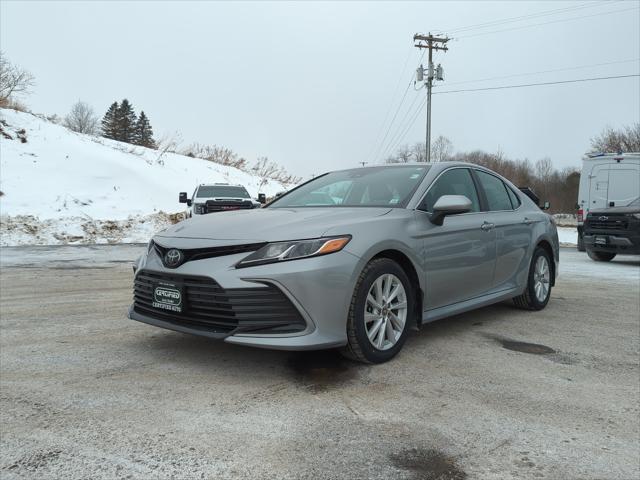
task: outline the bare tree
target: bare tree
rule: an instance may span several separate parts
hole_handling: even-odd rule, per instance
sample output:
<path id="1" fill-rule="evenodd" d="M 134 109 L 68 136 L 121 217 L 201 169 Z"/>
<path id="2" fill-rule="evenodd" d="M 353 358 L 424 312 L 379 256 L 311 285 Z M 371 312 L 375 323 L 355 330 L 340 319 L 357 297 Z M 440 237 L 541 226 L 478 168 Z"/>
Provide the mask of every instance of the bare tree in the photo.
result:
<path id="1" fill-rule="evenodd" d="M 414 144 L 412 148 L 412 152 L 414 159 L 414 161 L 419 162 L 426 162 L 426 153 L 425 142 L 419 142 L 415 144 Z"/>
<path id="2" fill-rule="evenodd" d="M 11 96 L 28 93 L 34 84 L 34 78 L 32 74 L 18 66 L 11 63 L 0 50 L 0 106 L 8 105 Z"/>
<path id="3" fill-rule="evenodd" d="M 432 142 L 431 149 L 431 156 L 433 161 L 438 162 L 446 161 L 450 158 L 453 148 L 452 142 L 446 137 L 440 135 Z"/>
<path id="4" fill-rule="evenodd" d="M 395 154 L 389 156 L 385 161 L 387 163 L 406 163 L 410 161 L 413 155 L 412 151 L 410 147 L 406 145 L 399 147 Z"/>
<path id="5" fill-rule="evenodd" d="M 632 125 L 624 127 L 618 131 L 608 127 L 599 135 L 591 139 L 591 148 L 593 152 L 611 152 L 615 153 L 622 152 L 640 152 L 640 123 L 636 123 Z"/>
<path id="6" fill-rule="evenodd" d="M 91 106 L 84 102 L 78 101 L 72 108 L 70 112 L 64 119 L 64 126 L 75 132 L 92 135 L 96 135 L 98 132 L 98 118 L 95 114 Z"/>

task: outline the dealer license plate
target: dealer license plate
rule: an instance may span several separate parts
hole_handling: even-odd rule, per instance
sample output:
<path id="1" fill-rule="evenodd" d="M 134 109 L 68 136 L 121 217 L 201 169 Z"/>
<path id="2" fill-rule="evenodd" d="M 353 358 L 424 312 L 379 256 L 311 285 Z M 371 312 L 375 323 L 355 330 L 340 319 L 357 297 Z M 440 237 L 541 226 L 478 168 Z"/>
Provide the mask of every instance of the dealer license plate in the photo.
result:
<path id="1" fill-rule="evenodd" d="M 608 237 L 604 236 L 596 236 L 594 240 L 594 243 L 597 245 L 607 245 L 608 241 Z"/>
<path id="2" fill-rule="evenodd" d="M 155 308 L 166 310 L 179 313 L 183 311 L 183 290 L 182 285 L 165 282 L 160 282 L 154 286 L 153 293 L 153 299 L 152 306 Z"/>

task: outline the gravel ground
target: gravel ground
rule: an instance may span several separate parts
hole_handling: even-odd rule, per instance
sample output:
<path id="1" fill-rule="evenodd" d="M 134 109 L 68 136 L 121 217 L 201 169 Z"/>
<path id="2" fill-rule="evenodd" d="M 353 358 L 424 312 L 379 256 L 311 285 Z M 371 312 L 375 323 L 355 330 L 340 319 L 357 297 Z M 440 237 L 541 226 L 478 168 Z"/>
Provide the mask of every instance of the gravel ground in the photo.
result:
<path id="1" fill-rule="evenodd" d="M 0 478 L 300 478 L 449 479 L 479 478 L 628 479 L 640 477 L 640 269 L 637 260 L 623 258 L 601 268 L 582 254 L 564 248 L 561 255 L 561 277 L 546 310 L 535 313 L 520 311 L 504 303 L 428 325 L 410 337 L 402 353 L 393 362 L 373 367 L 350 363 L 334 352 L 292 353 L 248 349 L 158 329 L 124 319 L 131 294 L 131 269 L 126 263 L 141 247 L 79 247 L 75 250 L 3 249 L 0 300 Z"/>

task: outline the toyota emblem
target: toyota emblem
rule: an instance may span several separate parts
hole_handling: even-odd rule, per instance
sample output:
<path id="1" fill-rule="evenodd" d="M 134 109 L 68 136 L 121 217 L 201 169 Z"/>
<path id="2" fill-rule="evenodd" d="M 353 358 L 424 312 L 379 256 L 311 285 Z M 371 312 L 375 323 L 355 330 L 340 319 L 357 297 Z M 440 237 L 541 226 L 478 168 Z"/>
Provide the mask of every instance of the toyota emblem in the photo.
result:
<path id="1" fill-rule="evenodd" d="M 598 216 L 598 220 L 603 221 L 604 221 L 608 220 L 608 216 L 600 216 L 599 218 Z"/>
<path id="2" fill-rule="evenodd" d="M 172 268 L 176 268 L 182 263 L 183 259 L 183 254 L 180 250 L 176 249 L 171 249 L 166 252 L 164 258 L 164 262 L 167 267 Z"/>

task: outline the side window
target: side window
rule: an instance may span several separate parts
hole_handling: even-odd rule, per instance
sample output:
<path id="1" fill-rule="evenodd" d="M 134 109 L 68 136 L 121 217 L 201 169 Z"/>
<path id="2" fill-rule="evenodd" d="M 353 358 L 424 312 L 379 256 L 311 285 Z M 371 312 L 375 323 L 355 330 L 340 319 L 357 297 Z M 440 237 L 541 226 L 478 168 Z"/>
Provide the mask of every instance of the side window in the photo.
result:
<path id="1" fill-rule="evenodd" d="M 472 203 L 472 212 L 480 212 L 480 207 L 479 198 L 472 178 L 469 170 L 465 168 L 455 168 L 444 173 L 431 185 L 420 206 L 419 209 L 429 212 L 433 212 L 433 206 L 442 195 L 465 195 Z"/>
<path id="2" fill-rule="evenodd" d="M 476 171 L 481 185 L 484 190 L 487 199 L 488 205 L 490 211 L 511 210 L 513 209 L 511 201 L 506 186 L 502 180 L 495 176 L 481 171 Z"/>
<path id="3" fill-rule="evenodd" d="M 521 202 L 519 198 L 513 190 L 507 186 L 507 191 L 511 201 L 513 209 L 517 209 L 521 204 Z"/>

